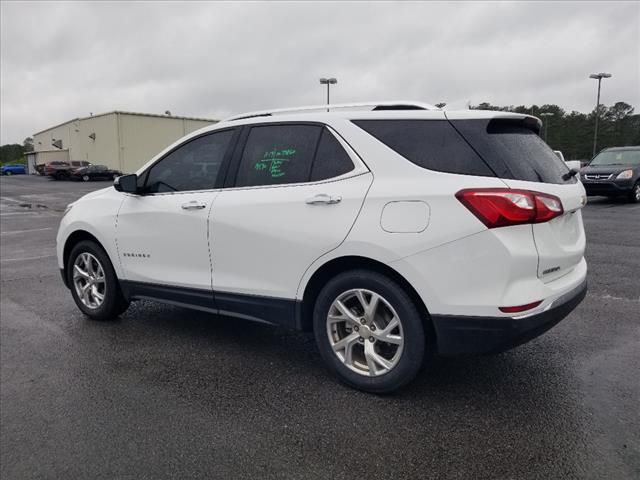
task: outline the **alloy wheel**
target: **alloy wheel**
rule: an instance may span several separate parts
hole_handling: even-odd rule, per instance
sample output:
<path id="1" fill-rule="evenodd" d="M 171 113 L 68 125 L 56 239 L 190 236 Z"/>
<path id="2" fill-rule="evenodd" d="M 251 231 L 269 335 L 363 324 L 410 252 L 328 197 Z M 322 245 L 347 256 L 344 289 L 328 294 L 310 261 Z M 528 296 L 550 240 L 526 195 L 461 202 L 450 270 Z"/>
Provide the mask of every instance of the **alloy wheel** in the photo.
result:
<path id="1" fill-rule="evenodd" d="M 327 333 L 331 347 L 338 359 L 351 370 L 361 375 L 373 377 L 389 373 L 398 363 L 402 355 L 404 340 L 401 320 L 391 304 L 382 296 L 372 291 L 364 289 L 353 289 L 340 294 L 331 305 L 327 318 Z"/>
<path id="2" fill-rule="evenodd" d="M 73 282 L 76 293 L 82 304 L 91 309 L 96 309 L 100 307 L 104 301 L 106 290 L 106 282 L 104 270 L 98 259 L 92 253 L 84 252 L 77 256 L 73 266 Z"/>

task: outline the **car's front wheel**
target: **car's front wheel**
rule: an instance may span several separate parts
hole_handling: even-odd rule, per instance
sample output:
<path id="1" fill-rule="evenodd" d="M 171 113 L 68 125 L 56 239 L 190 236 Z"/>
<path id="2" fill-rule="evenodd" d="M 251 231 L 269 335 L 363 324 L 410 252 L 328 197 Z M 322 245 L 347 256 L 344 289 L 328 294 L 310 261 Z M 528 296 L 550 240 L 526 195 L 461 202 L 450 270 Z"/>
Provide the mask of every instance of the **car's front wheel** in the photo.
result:
<path id="1" fill-rule="evenodd" d="M 314 332 L 320 352 L 329 369 L 342 381 L 355 388 L 374 393 L 386 393 L 396 390 L 411 381 L 417 374 L 422 364 L 426 345 L 422 318 L 416 305 L 404 289 L 393 280 L 379 273 L 365 270 L 355 270 L 340 274 L 327 283 L 318 296 L 314 310 Z"/>
<path id="2" fill-rule="evenodd" d="M 11 171 L 7 171 L 6 170 L 5 175 L 10 176 L 12 175 L 12 172 Z"/>
<path id="3" fill-rule="evenodd" d="M 87 175 L 83 175 L 82 178 L 82 179 L 84 182 L 88 182 L 90 179 L 91 178 Z"/>
<path id="4" fill-rule="evenodd" d="M 85 315 L 97 320 L 102 320 L 114 318 L 125 311 L 129 305 L 123 295 L 116 275 L 108 256 L 102 247 L 93 241 L 82 241 L 73 247 L 68 260 L 66 270 L 73 298 L 77 306 Z"/>

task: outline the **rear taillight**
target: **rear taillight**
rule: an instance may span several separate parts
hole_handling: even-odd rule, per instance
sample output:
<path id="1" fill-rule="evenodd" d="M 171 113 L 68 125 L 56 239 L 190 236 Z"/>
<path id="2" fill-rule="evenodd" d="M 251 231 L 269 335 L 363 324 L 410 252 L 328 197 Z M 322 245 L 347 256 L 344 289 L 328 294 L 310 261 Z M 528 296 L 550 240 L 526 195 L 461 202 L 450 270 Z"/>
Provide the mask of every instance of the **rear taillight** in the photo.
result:
<path id="1" fill-rule="evenodd" d="M 516 225 L 546 222 L 562 214 L 563 210 L 562 204 L 559 198 L 552 195 L 526 190 L 492 188 L 490 189 L 467 189 L 459 191 L 456 196 L 460 202 L 464 205 L 480 220 L 489 228 L 493 228 Z"/>

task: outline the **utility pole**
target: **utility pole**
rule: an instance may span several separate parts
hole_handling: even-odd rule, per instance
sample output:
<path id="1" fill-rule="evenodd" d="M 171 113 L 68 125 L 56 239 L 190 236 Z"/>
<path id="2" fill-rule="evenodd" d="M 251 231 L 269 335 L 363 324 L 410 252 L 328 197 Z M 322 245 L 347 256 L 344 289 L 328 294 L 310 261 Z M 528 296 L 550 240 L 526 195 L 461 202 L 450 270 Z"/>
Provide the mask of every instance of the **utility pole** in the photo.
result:
<path id="1" fill-rule="evenodd" d="M 337 84 L 337 79 L 332 77 L 333 78 L 320 78 L 320 84 L 326 84 L 327 88 L 327 105 L 330 105 L 330 85 L 334 85 Z M 327 108 L 327 112 L 329 112 L 329 108 Z"/>
<path id="2" fill-rule="evenodd" d="M 595 126 L 594 131 L 593 152 L 592 157 L 595 156 L 597 148 L 597 137 L 598 131 L 599 111 L 600 100 L 601 82 L 602 78 L 609 78 L 612 76 L 610 73 L 600 72 L 602 73 L 592 74 L 588 78 L 596 79 L 598 80 L 597 99 L 595 113 Z"/>
<path id="3" fill-rule="evenodd" d="M 544 123 L 544 137 L 545 143 L 548 143 L 547 139 L 548 137 L 548 125 L 549 121 L 548 119 L 553 116 L 554 116 L 554 113 L 550 112 L 542 112 L 544 113 L 540 113 L 540 116 L 545 118 Z"/>

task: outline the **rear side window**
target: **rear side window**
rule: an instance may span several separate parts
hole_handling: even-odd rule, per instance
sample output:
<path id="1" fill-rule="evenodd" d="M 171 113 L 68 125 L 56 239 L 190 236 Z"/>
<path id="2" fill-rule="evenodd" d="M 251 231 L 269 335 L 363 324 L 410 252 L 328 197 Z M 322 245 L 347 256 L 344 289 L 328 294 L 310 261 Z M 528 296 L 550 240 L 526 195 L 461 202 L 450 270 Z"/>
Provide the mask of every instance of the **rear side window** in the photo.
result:
<path id="1" fill-rule="evenodd" d="M 480 176 L 496 176 L 483 160 L 464 140 L 448 121 L 444 120 L 361 120 L 352 122 L 413 163 L 424 168 L 441 172 Z"/>
<path id="2" fill-rule="evenodd" d="M 339 176 L 349 172 L 355 168 L 349 156 L 336 138 L 326 127 L 323 131 L 313 164 L 311 176 L 311 181 L 319 181 Z"/>
<path id="3" fill-rule="evenodd" d="M 323 127 L 312 125 L 274 125 L 252 127 L 246 142 L 240 163 L 236 180 L 236 187 L 248 186 L 285 184 L 307 182 L 310 176 L 314 156 Z"/>
<path id="4" fill-rule="evenodd" d="M 537 182 L 560 184 L 577 182 L 575 178 L 563 179 L 563 175 L 568 172 L 568 168 L 554 153 L 551 149 L 538 135 L 519 120 L 494 119 L 490 120 L 464 120 L 452 121 L 453 125 L 481 156 L 500 178 Z"/>

